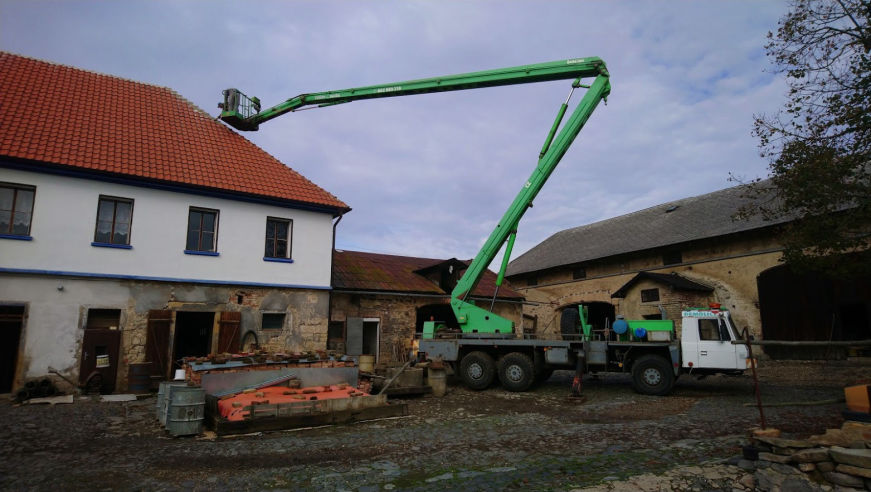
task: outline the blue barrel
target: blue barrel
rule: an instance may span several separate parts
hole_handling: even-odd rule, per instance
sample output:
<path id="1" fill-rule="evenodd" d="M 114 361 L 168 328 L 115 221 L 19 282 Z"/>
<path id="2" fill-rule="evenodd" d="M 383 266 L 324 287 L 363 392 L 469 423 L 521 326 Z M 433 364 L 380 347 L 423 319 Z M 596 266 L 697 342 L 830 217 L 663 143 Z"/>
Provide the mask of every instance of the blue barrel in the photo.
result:
<path id="1" fill-rule="evenodd" d="M 184 386 L 186 387 L 171 387 L 171 398 L 168 405 L 166 428 L 172 436 L 196 435 L 202 432 L 205 406 L 205 389 Z"/>
<path id="2" fill-rule="evenodd" d="M 635 337 L 639 339 L 643 339 L 645 338 L 647 334 L 647 330 L 643 327 L 638 327 L 634 329 L 634 333 Z"/>
<path id="3" fill-rule="evenodd" d="M 144 363 L 134 363 L 129 365 L 128 376 L 128 392 L 136 394 L 144 394 L 149 392 L 151 383 L 150 374 L 151 362 L 146 362 Z"/>
<path id="4" fill-rule="evenodd" d="M 612 330 L 619 335 L 625 334 L 628 330 L 628 322 L 622 319 L 618 319 L 614 321 L 612 326 Z"/>

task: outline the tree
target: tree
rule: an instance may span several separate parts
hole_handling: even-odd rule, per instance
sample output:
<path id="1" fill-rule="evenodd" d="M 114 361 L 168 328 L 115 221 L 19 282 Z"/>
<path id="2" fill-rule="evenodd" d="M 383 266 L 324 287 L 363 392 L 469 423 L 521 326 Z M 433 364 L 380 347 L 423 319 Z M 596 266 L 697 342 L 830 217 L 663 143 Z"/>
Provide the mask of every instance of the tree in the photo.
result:
<path id="1" fill-rule="evenodd" d="M 786 15 L 779 21 L 777 33 L 769 32 L 765 48 L 778 73 L 785 74 L 789 89 L 787 102 L 776 114 L 755 116 L 754 133 L 760 140 L 761 155 L 769 159 L 770 180 L 754 183 L 756 193 L 774 194 L 775 199 L 757 206 L 757 210 L 767 219 L 790 219 L 784 234 L 784 261 L 798 270 L 813 270 L 837 273 L 871 273 L 868 250 L 871 245 L 871 56 L 870 1 L 866 0 L 793 0 Z M 856 251 L 866 254 L 842 256 Z"/>

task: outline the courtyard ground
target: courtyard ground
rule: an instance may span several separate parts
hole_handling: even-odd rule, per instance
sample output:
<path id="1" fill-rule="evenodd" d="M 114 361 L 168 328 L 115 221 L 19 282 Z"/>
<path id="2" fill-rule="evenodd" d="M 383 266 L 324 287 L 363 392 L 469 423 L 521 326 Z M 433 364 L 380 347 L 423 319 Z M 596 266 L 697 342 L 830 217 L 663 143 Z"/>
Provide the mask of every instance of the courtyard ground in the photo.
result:
<path id="1" fill-rule="evenodd" d="M 656 397 L 634 394 L 628 376 L 612 375 L 585 379 L 583 401 L 567 398 L 572 373 L 560 371 L 533 392 L 510 393 L 496 387 L 477 393 L 453 384 L 445 397 L 407 398 L 409 416 L 337 426 L 240 436 L 171 438 L 159 426 L 154 416 L 155 397 L 120 404 L 80 398 L 66 406 L 0 404 L 0 489 L 5 490 L 449 490 L 753 490 L 753 474 L 735 464 L 750 429 L 760 423 L 754 397 L 752 377 L 679 378 L 672 396 Z M 871 361 L 853 358 L 847 362 L 763 361 L 759 368 L 763 401 L 770 403 L 808 402 L 842 398 L 844 386 L 871 379 Z M 768 425 L 782 430 L 785 436 L 801 438 L 841 426 L 843 402 L 811 406 L 781 406 L 764 408 Z"/>

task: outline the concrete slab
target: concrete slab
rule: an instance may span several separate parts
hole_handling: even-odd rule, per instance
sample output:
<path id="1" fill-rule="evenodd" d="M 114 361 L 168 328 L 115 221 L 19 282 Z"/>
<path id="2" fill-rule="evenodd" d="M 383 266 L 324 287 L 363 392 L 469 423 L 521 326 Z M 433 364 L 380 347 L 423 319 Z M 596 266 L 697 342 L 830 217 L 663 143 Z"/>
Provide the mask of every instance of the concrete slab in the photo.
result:
<path id="1" fill-rule="evenodd" d="M 116 402 L 137 401 L 137 395 L 133 394 L 113 394 L 111 395 L 102 395 L 100 402 Z"/>
<path id="2" fill-rule="evenodd" d="M 48 397 L 33 398 L 26 401 L 27 404 L 49 404 L 53 405 L 58 404 L 71 404 L 74 402 L 74 398 L 72 394 L 68 395 L 62 395 L 58 396 Z"/>

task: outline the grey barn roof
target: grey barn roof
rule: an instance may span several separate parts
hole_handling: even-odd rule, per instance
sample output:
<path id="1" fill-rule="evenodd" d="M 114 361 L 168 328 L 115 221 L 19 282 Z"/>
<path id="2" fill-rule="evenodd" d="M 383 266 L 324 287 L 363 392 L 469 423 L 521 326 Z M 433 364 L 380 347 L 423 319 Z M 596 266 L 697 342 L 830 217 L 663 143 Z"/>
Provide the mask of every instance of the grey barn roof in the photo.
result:
<path id="1" fill-rule="evenodd" d="M 771 194 L 765 197 L 749 198 L 748 185 L 741 185 L 706 194 L 666 203 L 614 218 L 558 232 L 511 262 L 507 271 L 508 276 L 544 270 L 612 256 L 752 230 L 786 222 L 788 220 L 766 221 L 758 214 L 746 219 L 732 219 L 741 207 L 747 204 L 770 199 Z"/>

